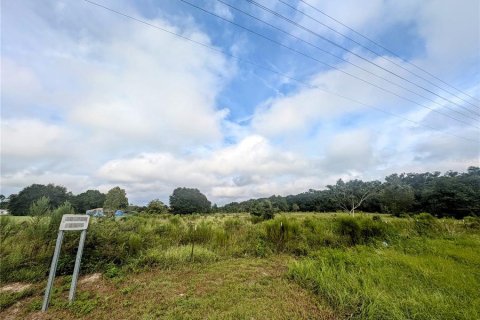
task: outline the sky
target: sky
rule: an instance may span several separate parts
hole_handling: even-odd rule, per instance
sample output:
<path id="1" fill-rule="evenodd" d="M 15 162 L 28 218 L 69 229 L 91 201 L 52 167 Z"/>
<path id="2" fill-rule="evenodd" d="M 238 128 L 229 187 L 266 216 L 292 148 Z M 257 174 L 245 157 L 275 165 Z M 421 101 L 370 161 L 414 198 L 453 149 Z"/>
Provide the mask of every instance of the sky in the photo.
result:
<path id="1" fill-rule="evenodd" d="M 175 187 L 196 187 L 213 202 L 220 204 L 273 195 L 296 194 L 311 189 L 321 189 L 339 179 L 381 180 L 391 173 L 462 170 L 478 165 L 480 153 L 480 3 L 476 0 L 374 0 L 364 1 L 304 0 L 342 23 L 334 21 L 300 1 L 292 0 L 220 0 L 184 0 L 216 15 L 209 14 L 181 0 L 95 1 L 99 6 L 86 1 L 17 1 L 1 2 L 1 193 L 7 196 L 33 183 L 62 185 L 75 194 L 94 188 L 104 192 L 115 186 L 124 188 L 131 203 L 143 205 L 156 198 L 166 202 Z M 358 35 L 352 29 L 385 47 L 386 51 Z"/>

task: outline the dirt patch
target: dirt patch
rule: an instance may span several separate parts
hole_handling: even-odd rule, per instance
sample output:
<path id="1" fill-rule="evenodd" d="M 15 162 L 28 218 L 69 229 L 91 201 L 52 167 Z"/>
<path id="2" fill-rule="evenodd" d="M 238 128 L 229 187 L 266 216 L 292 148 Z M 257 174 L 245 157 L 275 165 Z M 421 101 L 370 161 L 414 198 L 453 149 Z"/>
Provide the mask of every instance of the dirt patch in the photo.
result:
<path id="1" fill-rule="evenodd" d="M 25 290 L 30 288 L 33 285 L 26 283 L 11 283 L 11 284 L 4 286 L 0 288 L 0 292 L 12 292 L 17 293 Z"/>
<path id="2" fill-rule="evenodd" d="M 266 259 L 249 258 L 229 259 L 207 264 L 178 266 L 174 269 L 154 269 L 125 276 L 120 282 L 103 277 L 99 274 L 86 275 L 78 282 L 83 284 L 77 288 L 77 300 L 72 309 L 60 304 L 66 301 L 67 289 L 53 301 L 61 303 L 51 306 L 46 314 L 31 310 L 32 301 L 38 304 L 42 298 L 40 291 L 34 296 L 21 301 L 16 305 L 0 313 L 0 319 L 46 320 L 51 319 L 107 319 L 113 316 L 119 319 L 136 319 L 140 318 L 157 319 L 178 319 L 182 318 L 201 319 L 211 318 L 220 319 L 321 319 L 330 320 L 336 318 L 330 309 L 320 304 L 314 295 L 285 278 L 286 266 L 290 258 L 285 255 Z M 95 306 L 86 312 L 86 307 Z"/>
<path id="3" fill-rule="evenodd" d="M 101 279 L 101 273 L 96 273 L 86 276 L 79 280 L 79 284 L 93 283 L 96 282 Z"/>

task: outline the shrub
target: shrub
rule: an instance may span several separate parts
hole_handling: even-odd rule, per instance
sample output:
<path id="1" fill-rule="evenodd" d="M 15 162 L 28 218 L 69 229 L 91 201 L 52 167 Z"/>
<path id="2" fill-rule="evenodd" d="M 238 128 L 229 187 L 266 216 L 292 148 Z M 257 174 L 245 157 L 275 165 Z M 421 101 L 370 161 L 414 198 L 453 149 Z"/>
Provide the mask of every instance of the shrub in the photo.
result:
<path id="1" fill-rule="evenodd" d="M 273 245 L 273 248 L 278 252 L 283 252 L 287 251 L 298 254 L 304 254 L 307 250 L 305 244 L 305 240 L 302 234 L 301 226 L 299 222 L 293 219 L 289 219 L 283 215 L 282 217 L 268 221 L 264 223 L 266 234 L 266 240 Z"/>
<path id="2" fill-rule="evenodd" d="M 365 217 L 342 217 L 337 219 L 337 230 L 344 238 L 347 242 L 348 245 L 367 244 L 377 239 L 386 239 L 390 232 L 389 229 L 385 223 L 378 219 L 375 220 L 371 218 Z"/>
<path id="3" fill-rule="evenodd" d="M 261 218 L 263 220 L 268 220 L 273 219 L 275 214 L 275 210 L 270 200 L 260 200 L 262 201 L 257 201 L 252 207 L 250 211 L 251 215 Z"/>
<path id="4" fill-rule="evenodd" d="M 430 214 L 428 213 L 421 213 L 419 214 L 414 216 L 415 226 L 415 231 L 420 235 L 431 235 L 432 233 L 436 233 L 439 229 L 439 227 L 438 220 Z"/>
<path id="5" fill-rule="evenodd" d="M 67 201 L 64 203 L 52 212 L 48 226 L 48 238 L 53 239 L 59 228 L 62 217 L 65 214 L 74 214 L 74 210 L 70 202 Z"/>
<path id="6" fill-rule="evenodd" d="M 476 217 L 468 216 L 464 218 L 464 223 L 467 228 L 476 230 L 480 230 L 480 217 Z"/>

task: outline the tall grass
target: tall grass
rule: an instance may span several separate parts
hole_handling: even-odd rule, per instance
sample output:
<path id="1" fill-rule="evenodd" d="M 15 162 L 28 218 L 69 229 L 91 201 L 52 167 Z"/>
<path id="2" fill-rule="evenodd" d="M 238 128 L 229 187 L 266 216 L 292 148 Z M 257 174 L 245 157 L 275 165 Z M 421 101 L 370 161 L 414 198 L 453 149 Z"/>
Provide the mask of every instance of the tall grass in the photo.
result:
<path id="1" fill-rule="evenodd" d="M 253 224 L 248 215 L 207 215 L 176 216 L 166 215 L 141 215 L 131 216 L 117 220 L 112 218 L 93 219 L 89 227 L 82 262 L 82 273 L 101 272 L 113 278 L 123 271 L 139 271 L 149 268 L 174 268 L 183 264 L 201 264 L 229 258 L 250 256 L 261 257 L 278 254 L 291 255 L 295 261 L 289 266 L 289 278 L 312 290 L 344 316 L 360 319 L 469 319 L 480 318 L 478 313 L 480 285 L 480 224 L 478 218 L 469 218 L 462 221 L 447 219 L 437 219 L 427 215 L 403 218 L 396 218 L 361 215 L 354 218 L 341 214 L 279 215 L 274 219 Z M 50 214 L 50 218 L 32 219 L 18 223 L 6 216 L 0 219 L 0 282 L 46 280 L 55 242 L 56 232 L 61 215 L 72 212 L 71 207 L 66 204 Z M 58 273 L 71 275 L 80 233 L 66 233 L 58 266 Z"/>
<path id="2" fill-rule="evenodd" d="M 422 250 L 422 244 L 415 253 L 405 253 L 393 248 L 375 248 L 364 246 L 359 246 L 346 249 L 327 248 L 320 250 L 307 259 L 291 263 L 289 267 L 290 278 L 313 291 L 324 299 L 340 314 L 346 317 L 356 319 L 480 319 L 480 264 L 478 252 L 480 237 L 475 237 L 472 248 L 451 240 L 430 240 L 428 244 L 429 250 Z M 414 247 L 419 244 L 415 241 L 409 245 Z"/>

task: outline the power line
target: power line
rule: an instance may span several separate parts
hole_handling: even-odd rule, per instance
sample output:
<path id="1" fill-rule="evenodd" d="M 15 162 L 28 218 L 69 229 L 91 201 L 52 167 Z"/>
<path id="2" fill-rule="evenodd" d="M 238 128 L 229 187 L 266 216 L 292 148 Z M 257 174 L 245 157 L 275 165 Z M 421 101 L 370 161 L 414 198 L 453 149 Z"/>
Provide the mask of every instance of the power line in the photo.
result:
<path id="1" fill-rule="evenodd" d="M 444 113 L 420 103 L 405 97 L 390 90 L 384 88 L 369 81 L 345 71 L 335 67 L 322 61 L 303 52 L 277 41 L 254 30 L 248 28 L 237 23 L 196 5 L 192 3 L 185 0 L 178 0 L 180 1 L 217 18 L 225 21 L 235 26 L 247 31 L 271 42 L 277 45 L 285 48 L 291 51 L 331 68 L 343 73 L 370 85 L 404 100 L 415 104 L 452 119 L 465 124 L 470 125 L 476 128 L 480 129 L 480 127 L 454 117 L 448 114 Z"/>
<path id="2" fill-rule="evenodd" d="M 187 37 L 177 33 L 158 26 L 132 16 L 95 2 L 88 0 L 83 0 L 86 2 L 106 10 L 137 22 L 148 26 L 191 42 L 203 47 L 207 48 L 217 53 L 228 56 L 237 60 L 251 65 L 258 68 L 265 70 L 283 77 L 286 79 L 292 80 L 306 87 L 319 90 L 357 104 L 380 111 L 381 112 L 415 124 L 424 127 L 434 130 L 442 134 L 453 136 L 457 138 L 472 142 L 479 143 L 479 140 L 468 138 L 451 133 L 442 131 L 438 128 L 427 125 L 417 121 L 412 120 L 402 116 L 382 109 L 362 102 L 332 91 L 326 89 L 316 85 L 312 85 L 308 83 L 285 74 L 278 71 L 252 61 L 248 59 L 242 58 L 210 45 Z"/>
<path id="3" fill-rule="evenodd" d="M 362 56 L 339 44 L 304 26 L 281 14 L 255 1 L 251 0 L 244 0 L 246 1 L 294 25 L 310 33 L 335 46 L 383 70 L 401 79 L 426 91 L 452 104 L 454 104 L 470 112 L 472 112 L 471 110 L 438 94 L 433 91 L 418 84 L 388 69 Z M 323 23 L 303 12 L 288 4 L 287 5 L 293 9 L 298 11 L 301 13 L 323 25 Z M 334 29 L 327 26 L 329 29 L 334 30 Z M 277 0 L 280 1 L 284 3 L 282 0 Z"/>
<path id="4" fill-rule="evenodd" d="M 221 0 L 217 0 L 217 1 L 230 8 L 240 12 L 266 25 L 295 39 L 307 44 L 312 47 L 316 48 L 318 50 L 336 58 L 342 61 L 354 66 L 359 69 L 378 78 L 383 80 L 400 88 L 404 90 L 414 94 L 431 102 L 445 108 L 457 113 L 470 119 L 471 115 L 467 115 L 459 111 L 444 105 L 428 97 L 418 93 L 391 80 L 382 76 L 378 75 L 373 72 L 358 65 L 340 56 L 334 54 L 318 46 L 313 43 L 303 39 L 278 27 L 247 12 L 243 10 Z M 479 113 L 466 109 L 475 115 L 480 117 L 480 113 Z"/>
<path id="5" fill-rule="evenodd" d="M 444 81 L 438 77 L 426 70 L 413 63 L 408 61 L 404 59 L 394 52 L 384 46 L 373 40 L 364 35 L 335 18 L 307 2 L 303 0 L 297 0 L 323 15 L 338 23 L 349 30 L 372 43 L 381 48 L 387 52 L 400 59 L 404 62 L 427 74 L 438 81 L 464 95 L 472 99 L 476 100 L 480 102 L 480 100 L 468 94 Z M 459 97 L 455 94 L 445 89 L 438 86 L 426 79 L 411 71 L 406 69 L 403 66 L 399 65 L 398 66 L 406 70 L 420 78 L 437 87 L 459 98 L 468 103 L 470 103 Z M 285 4 L 286 4 L 283 0 L 277 0 Z M 395 63 L 386 58 L 383 58 L 393 63 Z M 478 106 L 471 104 L 474 106 L 478 107 Z M 372 51 L 367 48 L 365 49 Z"/>

